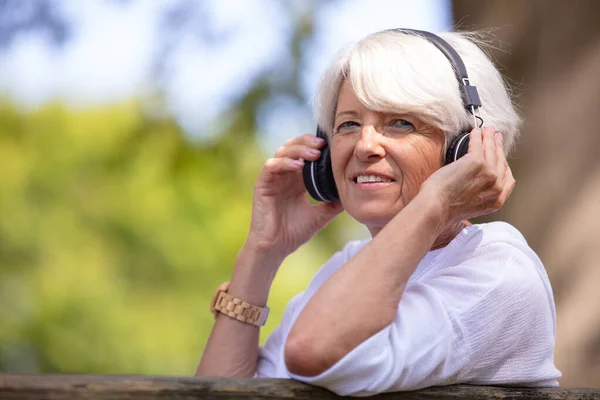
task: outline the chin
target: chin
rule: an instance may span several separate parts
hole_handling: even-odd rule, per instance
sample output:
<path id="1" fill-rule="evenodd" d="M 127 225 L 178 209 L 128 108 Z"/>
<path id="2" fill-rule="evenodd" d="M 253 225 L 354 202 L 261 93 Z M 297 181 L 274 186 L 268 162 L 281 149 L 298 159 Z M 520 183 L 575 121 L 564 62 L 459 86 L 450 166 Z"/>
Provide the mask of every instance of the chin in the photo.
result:
<path id="1" fill-rule="evenodd" d="M 401 209 L 401 207 L 391 207 L 388 203 L 381 201 L 370 201 L 362 203 L 350 205 L 348 206 L 344 205 L 346 212 L 358 222 L 370 228 L 383 228 Z"/>

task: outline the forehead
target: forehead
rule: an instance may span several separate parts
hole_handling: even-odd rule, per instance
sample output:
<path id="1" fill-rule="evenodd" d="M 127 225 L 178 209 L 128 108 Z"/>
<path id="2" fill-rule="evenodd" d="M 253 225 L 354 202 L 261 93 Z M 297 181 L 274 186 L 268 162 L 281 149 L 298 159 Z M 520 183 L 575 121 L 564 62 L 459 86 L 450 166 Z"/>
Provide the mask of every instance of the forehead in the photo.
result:
<path id="1" fill-rule="evenodd" d="M 349 80 L 345 78 L 340 87 L 337 104 L 336 114 L 345 111 L 349 110 L 347 109 L 365 108 L 365 106 L 358 98 Z"/>
<path id="2" fill-rule="evenodd" d="M 362 102 L 360 98 L 357 95 L 349 79 L 345 79 L 341 84 L 340 87 L 336 109 L 334 118 L 340 117 L 346 115 L 358 114 L 368 110 L 380 114 L 404 115 L 409 116 L 418 121 L 422 121 L 422 115 L 414 108 L 410 109 L 406 107 L 398 106 L 391 108 L 388 107 L 380 109 L 373 108 Z"/>

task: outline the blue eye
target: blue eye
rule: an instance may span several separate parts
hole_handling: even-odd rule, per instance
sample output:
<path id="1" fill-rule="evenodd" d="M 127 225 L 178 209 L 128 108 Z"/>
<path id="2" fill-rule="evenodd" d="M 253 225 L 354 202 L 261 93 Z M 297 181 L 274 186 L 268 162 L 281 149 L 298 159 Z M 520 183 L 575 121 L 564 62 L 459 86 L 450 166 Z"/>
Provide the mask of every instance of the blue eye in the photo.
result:
<path id="1" fill-rule="evenodd" d="M 351 131 L 353 128 L 360 127 L 360 126 L 357 122 L 353 121 L 348 121 L 341 123 L 337 128 L 337 132 Z"/>
<path id="2" fill-rule="evenodd" d="M 414 129 L 414 125 L 409 122 L 405 120 L 401 119 L 397 119 L 393 121 L 392 122 L 391 126 L 394 128 L 405 129 L 403 130 L 410 129 Z"/>

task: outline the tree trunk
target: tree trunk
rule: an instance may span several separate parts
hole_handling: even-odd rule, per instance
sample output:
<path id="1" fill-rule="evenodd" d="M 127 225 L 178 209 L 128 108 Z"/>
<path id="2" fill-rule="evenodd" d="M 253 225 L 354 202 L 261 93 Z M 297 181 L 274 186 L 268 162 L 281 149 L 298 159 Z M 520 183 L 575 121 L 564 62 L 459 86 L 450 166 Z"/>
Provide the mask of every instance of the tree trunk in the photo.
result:
<path id="1" fill-rule="evenodd" d="M 600 244 L 600 62 L 600 1 L 590 0 L 453 0 L 454 23 L 458 30 L 494 28 L 493 34 L 502 44 L 502 50 L 494 49 L 492 54 L 518 95 L 518 103 L 526 122 L 510 161 L 517 184 L 516 188 L 506 207 L 486 220 L 506 220 L 519 228 L 544 263 L 553 286 L 557 308 L 557 331 L 556 364 L 563 373 L 562 386 L 600 387 Z"/>

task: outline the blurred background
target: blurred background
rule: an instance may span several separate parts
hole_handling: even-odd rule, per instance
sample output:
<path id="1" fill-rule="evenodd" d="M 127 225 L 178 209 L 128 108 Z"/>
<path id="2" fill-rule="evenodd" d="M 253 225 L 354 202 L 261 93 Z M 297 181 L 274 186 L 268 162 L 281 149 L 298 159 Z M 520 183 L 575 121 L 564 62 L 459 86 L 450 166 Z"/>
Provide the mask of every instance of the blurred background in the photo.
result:
<path id="1" fill-rule="evenodd" d="M 485 30 L 494 41 L 490 53 L 511 84 L 526 123 L 510 162 L 518 184 L 508 204 L 499 212 L 480 221 L 506 220 L 520 229 L 546 265 L 555 293 L 558 317 L 556 363 L 563 373 L 562 386 L 600 387 L 600 173 L 600 130 L 597 123 L 600 91 L 600 2 L 593 0 L 407 0 L 170 0 L 0 0 L 0 372 L 37 372 L 192 375 L 213 323 L 208 304 L 216 286 L 229 278 L 249 225 L 252 186 L 265 160 L 287 139 L 314 131 L 310 104 L 320 75 L 337 50 L 371 32 L 397 27 L 431 30 Z M 268 300 L 273 313 L 261 334 L 262 343 L 279 321 L 288 300 L 305 287 L 318 267 L 348 240 L 367 237 L 368 233 L 343 214 L 283 263 Z"/>

